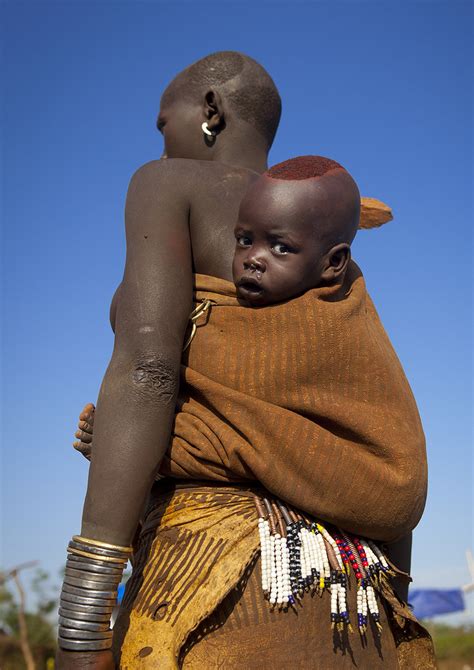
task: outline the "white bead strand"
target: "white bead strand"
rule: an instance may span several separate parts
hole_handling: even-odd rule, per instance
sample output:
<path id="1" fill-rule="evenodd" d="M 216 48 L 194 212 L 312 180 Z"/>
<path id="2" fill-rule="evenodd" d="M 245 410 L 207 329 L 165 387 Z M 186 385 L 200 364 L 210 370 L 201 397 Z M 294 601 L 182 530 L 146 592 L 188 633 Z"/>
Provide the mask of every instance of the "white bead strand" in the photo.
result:
<path id="1" fill-rule="evenodd" d="M 270 549 L 271 559 L 270 582 L 270 592 L 269 599 L 271 604 L 274 605 L 277 603 L 277 570 L 276 563 L 275 542 L 276 538 L 272 533 L 270 536 Z"/>

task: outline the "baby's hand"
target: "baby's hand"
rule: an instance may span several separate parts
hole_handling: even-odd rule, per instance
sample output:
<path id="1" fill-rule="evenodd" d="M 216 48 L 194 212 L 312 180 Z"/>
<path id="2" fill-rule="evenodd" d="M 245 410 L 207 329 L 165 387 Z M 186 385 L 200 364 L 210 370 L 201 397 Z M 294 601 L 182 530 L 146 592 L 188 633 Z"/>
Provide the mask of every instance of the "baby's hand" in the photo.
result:
<path id="1" fill-rule="evenodd" d="M 75 437 L 79 439 L 73 443 L 73 447 L 89 460 L 91 460 L 93 430 L 95 407 L 92 403 L 88 403 L 83 409 L 79 417 L 78 429 L 75 434 Z"/>

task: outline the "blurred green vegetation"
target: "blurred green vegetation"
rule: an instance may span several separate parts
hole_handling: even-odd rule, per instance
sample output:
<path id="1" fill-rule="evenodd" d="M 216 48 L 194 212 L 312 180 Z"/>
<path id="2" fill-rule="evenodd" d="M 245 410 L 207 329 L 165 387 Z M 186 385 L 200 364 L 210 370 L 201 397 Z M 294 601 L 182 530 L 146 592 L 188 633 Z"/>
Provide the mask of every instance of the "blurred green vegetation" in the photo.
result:
<path id="1" fill-rule="evenodd" d="M 452 626 L 445 624 L 439 624 L 431 622 L 424 622 L 424 624 L 432 636 L 434 643 L 440 670 L 474 670 L 474 624 L 469 624 L 461 626 Z"/>
<path id="2" fill-rule="evenodd" d="M 58 588 L 51 586 L 48 573 L 37 569 L 34 576 L 29 582 L 28 594 L 34 594 L 35 605 L 27 604 L 25 616 L 29 642 L 36 666 L 38 670 L 47 668 L 48 659 L 54 658 L 56 646 L 56 634 L 52 616 L 57 607 L 57 600 L 50 596 L 51 591 L 58 592 Z M 0 670 L 22 670 L 26 667 L 20 645 L 17 592 L 14 585 L 11 580 L 0 584 Z"/>

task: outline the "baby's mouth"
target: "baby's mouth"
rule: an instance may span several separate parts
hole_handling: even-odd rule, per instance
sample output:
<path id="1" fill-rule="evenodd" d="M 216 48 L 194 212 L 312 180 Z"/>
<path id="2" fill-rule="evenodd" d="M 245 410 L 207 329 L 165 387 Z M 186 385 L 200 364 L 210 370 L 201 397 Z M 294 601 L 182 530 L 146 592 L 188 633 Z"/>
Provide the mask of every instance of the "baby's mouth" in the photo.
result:
<path id="1" fill-rule="evenodd" d="M 238 291 L 246 296 L 244 297 L 257 297 L 263 293 L 263 289 L 260 282 L 256 279 L 248 277 L 243 277 L 238 281 L 237 285 Z"/>

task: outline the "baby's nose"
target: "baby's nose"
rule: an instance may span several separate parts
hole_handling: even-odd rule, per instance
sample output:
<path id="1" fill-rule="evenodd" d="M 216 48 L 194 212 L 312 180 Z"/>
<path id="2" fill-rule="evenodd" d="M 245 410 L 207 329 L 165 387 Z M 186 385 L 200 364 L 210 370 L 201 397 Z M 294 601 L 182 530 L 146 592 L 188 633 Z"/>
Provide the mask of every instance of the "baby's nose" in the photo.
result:
<path id="1" fill-rule="evenodd" d="M 266 268 L 265 263 L 262 258 L 254 257 L 250 257 L 244 261 L 244 269 L 254 271 L 264 272 Z"/>

